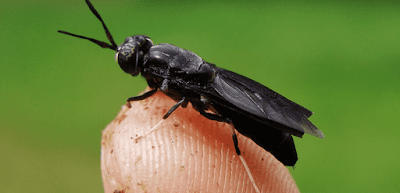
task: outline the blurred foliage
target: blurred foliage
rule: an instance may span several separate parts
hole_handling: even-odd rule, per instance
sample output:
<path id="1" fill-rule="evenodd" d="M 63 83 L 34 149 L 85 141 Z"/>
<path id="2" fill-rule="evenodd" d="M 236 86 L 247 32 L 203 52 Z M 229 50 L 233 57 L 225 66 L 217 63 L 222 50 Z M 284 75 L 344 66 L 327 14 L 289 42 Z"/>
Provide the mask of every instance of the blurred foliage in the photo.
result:
<path id="1" fill-rule="evenodd" d="M 166 42 L 193 51 L 207 61 L 254 79 L 315 112 L 311 119 L 326 135 L 324 140 L 309 136 L 295 139 L 299 160 L 294 170 L 290 169 L 299 187 L 302 192 L 397 192 L 400 187 L 398 182 L 400 169 L 399 117 L 400 113 L 400 65 L 400 4 L 394 1 L 183 1 L 98 1 L 92 0 L 94 5 L 107 24 L 118 44 L 127 36 L 146 33 L 156 44 Z M 17 1 L 0 3 L 0 40 L 1 44 L 0 99 L 0 147 L 1 157 L 0 192 L 102 192 L 99 155 L 102 129 L 114 118 L 126 99 L 143 90 L 146 84 L 143 78 L 135 78 L 123 73 L 114 61 L 114 53 L 89 42 L 59 34 L 56 30 L 63 30 L 106 41 L 106 37 L 100 23 L 91 13 L 83 0 L 63 1 Z"/>

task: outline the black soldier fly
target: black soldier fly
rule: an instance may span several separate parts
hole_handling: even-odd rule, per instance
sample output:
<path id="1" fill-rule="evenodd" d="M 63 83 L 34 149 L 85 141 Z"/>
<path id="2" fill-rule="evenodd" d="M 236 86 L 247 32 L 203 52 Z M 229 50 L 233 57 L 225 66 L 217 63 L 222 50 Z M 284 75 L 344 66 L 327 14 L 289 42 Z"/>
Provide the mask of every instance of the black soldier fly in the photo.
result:
<path id="1" fill-rule="evenodd" d="M 314 126 L 308 119 L 313 113 L 309 110 L 295 103 L 255 81 L 230 71 L 218 67 L 205 61 L 199 56 L 192 52 L 167 43 L 154 45 L 150 38 L 144 35 L 138 35 L 127 37 L 121 45 L 117 46 L 103 20 L 90 2 L 85 0 L 91 11 L 101 21 L 107 37 L 111 44 L 90 38 L 63 31 L 57 32 L 88 40 L 104 48 L 108 48 L 116 51 L 115 58 L 122 70 L 136 77 L 140 72 L 152 90 L 142 95 L 129 98 L 127 102 L 145 99 L 159 90 L 178 102 L 165 114 L 164 120 L 176 109 L 180 106 L 185 107 L 188 102 L 192 103 L 193 107 L 202 115 L 209 119 L 223 122 L 232 123 L 235 129 L 242 134 L 250 138 L 260 146 L 271 153 L 286 166 L 293 166 L 297 161 L 297 154 L 292 136 L 302 137 L 304 132 L 320 138 L 324 137 L 323 133 Z M 237 155 L 241 154 L 239 149 L 235 130 L 232 135 Z M 216 114 L 205 112 L 209 110 Z"/>

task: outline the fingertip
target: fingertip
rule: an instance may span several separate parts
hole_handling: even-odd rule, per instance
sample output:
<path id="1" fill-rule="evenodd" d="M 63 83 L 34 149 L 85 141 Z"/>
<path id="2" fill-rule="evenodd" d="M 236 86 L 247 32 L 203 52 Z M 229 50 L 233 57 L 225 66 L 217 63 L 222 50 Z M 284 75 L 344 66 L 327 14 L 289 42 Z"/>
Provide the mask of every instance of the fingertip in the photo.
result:
<path id="1" fill-rule="evenodd" d="M 166 192 L 200 191 L 205 192 L 255 192 L 244 167 L 236 154 L 231 135 L 231 129 L 228 124 L 212 121 L 202 116 L 189 105 L 185 108 L 180 107 L 166 120 L 161 119 L 165 114 L 176 102 L 160 92 L 156 92 L 153 96 L 141 101 L 131 102 L 131 109 L 124 105 L 116 119 L 103 131 L 102 144 L 101 164 L 103 183 L 105 192 L 135 192 L 142 191 L 155 192 L 159 191 Z M 239 146 L 257 185 L 261 192 L 298 192 L 297 187 L 287 168 L 271 155 L 248 138 L 238 134 Z"/>

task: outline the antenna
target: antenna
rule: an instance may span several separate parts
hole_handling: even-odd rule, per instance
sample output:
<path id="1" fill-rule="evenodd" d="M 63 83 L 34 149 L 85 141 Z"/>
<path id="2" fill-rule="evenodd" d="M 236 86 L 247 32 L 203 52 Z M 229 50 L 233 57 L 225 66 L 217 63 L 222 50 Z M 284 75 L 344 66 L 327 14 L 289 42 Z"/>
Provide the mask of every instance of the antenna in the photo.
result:
<path id="1" fill-rule="evenodd" d="M 101 41 L 91 38 L 75 34 L 70 33 L 65 31 L 59 30 L 58 32 L 83 39 L 89 40 L 90 41 L 98 45 L 103 48 L 107 48 L 117 51 L 118 46 L 116 44 L 111 34 L 105 24 L 100 15 L 95 9 L 89 0 L 86 0 L 86 2 L 93 14 L 100 20 L 102 24 L 108 39 L 111 43 L 111 45 L 105 42 Z"/>

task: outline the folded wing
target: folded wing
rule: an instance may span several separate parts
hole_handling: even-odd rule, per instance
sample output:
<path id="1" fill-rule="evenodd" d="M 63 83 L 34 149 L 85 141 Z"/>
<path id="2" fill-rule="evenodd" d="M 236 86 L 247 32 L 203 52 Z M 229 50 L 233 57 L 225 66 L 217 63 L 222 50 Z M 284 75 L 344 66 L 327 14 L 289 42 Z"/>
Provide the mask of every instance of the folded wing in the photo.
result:
<path id="1" fill-rule="evenodd" d="M 265 123 L 275 128 L 283 130 L 293 135 L 300 137 L 305 133 L 321 138 L 324 137 L 323 133 L 307 119 L 314 113 L 309 110 L 293 102 L 259 83 L 248 78 L 227 70 L 221 68 L 217 68 L 218 72 L 211 86 L 207 87 L 207 91 L 202 90 L 201 94 L 206 97 L 212 102 L 217 103 L 226 107 Z"/>

